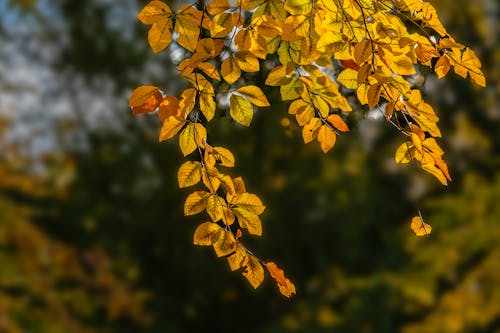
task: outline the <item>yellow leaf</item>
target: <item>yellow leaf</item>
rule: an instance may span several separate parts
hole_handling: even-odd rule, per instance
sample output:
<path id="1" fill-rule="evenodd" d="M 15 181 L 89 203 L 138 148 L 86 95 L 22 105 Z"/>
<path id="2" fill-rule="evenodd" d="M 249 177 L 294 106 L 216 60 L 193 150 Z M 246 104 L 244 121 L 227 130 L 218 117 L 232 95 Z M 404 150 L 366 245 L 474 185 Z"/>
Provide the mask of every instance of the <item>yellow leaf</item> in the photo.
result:
<path id="1" fill-rule="evenodd" d="M 335 114 L 332 114 L 327 117 L 327 121 L 332 125 L 338 130 L 342 132 L 348 132 L 349 130 L 348 126 L 347 125 L 340 116 Z"/>
<path id="2" fill-rule="evenodd" d="M 336 140 L 336 136 L 334 132 L 330 127 L 326 125 L 322 125 L 319 130 L 317 138 L 324 153 L 327 153 L 335 144 Z"/>
<path id="3" fill-rule="evenodd" d="M 202 180 L 204 184 L 211 193 L 215 193 L 218 189 L 220 185 L 220 180 L 216 177 L 218 177 L 218 172 L 216 168 L 211 168 L 213 167 L 206 166 L 206 167 L 202 169 Z"/>
<path id="4" fill-rule="evenodd" d="M 211 83 L 200 73 L 193 73 L 187 76 L 186 75 L 186 79 L 194 86 L 196 90 L 202 93 L 214 94 L 214 89 Z"/>
<path id="5" fill-rule="evenodd" d="M 243 265 L 244 267 L 243 275 L 250 283 L 255 289 L 261 284 L 264 278 L 264 270 L 262 265 L 256 257 L 252 255 L 246 255 Z"/>
<path id="6" fill-rule="evenodd" d="M 219 74 L 215 66 L 208 62 L 202 62 L 196 67 L 198 68 L 204 72 L 207 76 L 218 81 L 221 79 Z"/>
<path id="7" fill-rule="evenodd" d="M 411 226 L 412 231 L 418 236 L 425 236 L 430 234 L 432 229 L 432 227 L 428 224 L 423 221 L 420 216 L 416 216 L 412 218 L 410 228 Z"/>
<path id="8" fill-rule="evenodd" d="M 281 36 L 282 40 L 287 41 L 293 41 L 309 37 L 310 33 L 310 26 L 309 17 L 302 15 L 296 16 L 288 16 L 283 25 L 283 30 Z"/>
<path id="9" fill-rule="evenodd" d="M 292 80 L 290 73 L 287 73 L 286 67 L 284 66 L 278 66 L 273 69 L 268 75 L 267 80 L 266 78 L 265 84 L 269 86 L 280 86 L 284 85 L 288 83 Z"/>
<path id="10" fill-rule="evenodd" d="M 215 147 L 212 149 L 214 149 L 216 156 L 217 160 L 220 161 L 221 165 L 223 166 L 230 167 L 234 167 L 235 160 L 233 155 L 228 149 L 221 147 Z"/>
<path id="11" fill-rule="evenodd" d="M 314 140 L 318 135 L 319 129 L 321 126 L 321 120 L 318 118 L 312 118 L 307 125 L 304 126 L 303 129 L 302 133 L 303 139 L 306 144 Z"/>
<path id="12" fill-rule="evenodd" d="M 182 152 L 185 157 L 190 154 L 199 146 L 203 147 L 203 140 L 206 139 L 207 135 L 205 127 L 199 123 L 189 123 L 186 127 L 182 132 L 179 138 L 179 145 Z"/>
<path id="13" fill-rule="evenodd" d="M 184 119 L 180 118 L 180 119 L 174 116 L 170 116 L 164 121 L 160 132 L 159 138 L 159 142 L 167 140 L 175 136 L 180 130 L 184 125 L 186 122 Z"/>
<path id="14" fill-rule="evenodd" d="M 221 234 L 218 240 L 213 245 L 213 247 L 217 256 L 220 257 L 229 255 L 235 251 L 235 248 L 237 243 L 233 234 L 233 233 L 227 230 L 224 230 Z"/>
<path id="15" fill-rule="evenodd" d="M 365 39 L 355 45 L 354 50 L 354 58 L 355 62 L 359 65 L 361 65 L 372 56 L 373 53 L 372 44 L 371 40 Z"/>
<path id="16" fill-rule="evenodd" d="M 231 209 L 232 210 L 237 219 L 241 227 L 247 229 L 250 234 L 260 236 L 262 235 L 262 226 L 259 216 L 244 208 L 236 207 Z"/>
<path id="17" fill-rule="evenodd" d="M 144 24 L 150 25 L 158 22 L 162 22 L 170 20 L 172 16 L 172 13 L 168 5 L 161 1 L 152 1 L 146 5 L 141 11 L 138 16 L 138 19 Z"/>
<path id="18" fill-rule="evenodd" d="M 220 13 L 225 11 L 229 9 L 230 7 L 228 0 L 214 0 L 208 5 L 207 10 L 208 13 L 213 16 Z"/>
<path id="19" fill-rule="evenodd" d="M 450 62 L 447 56 L 446 55 L 442 55 L 436 63 L 434 69 L 439 79 L 445 76 L 449 71 L 451 67 L 450 64 Z"/>
<path id="20" fill-rule="evenodd" d="M 201 179 L 201 172 L 202 166 L 200 162 L 194 161 L 188 161 L 183 163 L 180 168 L 178 172 L 178 182 L 180 188 L 188 187 L 197 184 Z"/>
<path id="21" fill-rule="evenodd" d="M 237 62 L 240 69 L 246 72 L 257 72 L 260 70 L 260 66 L 258 58 L 254 56 L 251 52 L 247 51 L 241 51 L 236 53 L 235 54 L 235 59 Z"/>
<path id="22" fill-rule="evenodd" d="M 233 84 L 240 77 L 241 73 L 241 71 L 237 61 L 232 57 L 229 57 L 223 61 L 221 67 L 221 73 L 225 81 L 229 83 L 229 84 Z"/>
<path id="23" fill-rule="evenodd" d="M 222 219 L 223 215 L 223 208 L 226 204 L 224 199 L 214 194 L 212 194 L 207 198 L 206 203 L 206 210 L 213 222 L 216 222 Z"/>
<path id="24" fill-rule="evenodd" d="M 284 6 L 286 11 L 292 15 L 305 15 L 312 11 L 312 2 L 309 0 L 286 0 Z"/>
<path id="25" fill-rule="evenodd" d="M 187 216 L 198 214 L 204 210 L 206 206 L 206 200 L 210 194 L 211 193 L 209 193 L 205 191 L 197 191 L 195 192 L 190 194 L 187 198 L 185 202 L 184 209 L 184 215 Z"/>
<path id="26" fill-rule="evenodd" d="M 182 15 L 178 15 L 175 25 L 174 30 L 178 35 L 177 40 L 176 40 L 179 45 L 192 52 L 196 49 L 200 33 L 199 23 L 194 20 L 192 16 L 188 15 L 184 15 L 180 14 Z"/>
<path id="27" fill-rule="evenodd" d="M 413 149 L 413 145 L 409 141 L 400 145 L 396 151 L 395 156 L 395 162 L 399 164 L 400 163 L 405 164 L 410 162 L 414 153 L 412 153 Z"/>
<path id="28" fill-rule="evenodd" d="M 193 242 L 195 245 L 208 246 L 214 245 L 218 241 L 220 237 L 224 230 L 216 223 L 210 222 L 205 222 L 198 226 L 194 233 L 194 238 Z"/>
<path id="29" fill-rule="evenodd" d="M 250 103 L 244 98 L 240 96 L 236 95 L 232 95 L 230 98 L 230 114 L 233 119 L 242 125 L 249 126 L 253 117 L 253 109 Z"/>
<path id="30" fill-rule="evenodd" d="M 237 195 L 231 200 L 231 204 L 246 209 L 254 214 L 258 215 L 262 214 L 265 209 L 265 207 L 262 203 L 262 202 L 256 195 L 248 193 L 244 193 Z"/>
<path id="31" fill-rule="evenodd" d="M 154 52 L 157 53 L 163 50 L 169 46 L 172 40 L 172 34 L 170 29 L 171 23 L 167 22 L 160 22 L 153 24 L 148 33 L 148 40 L 151 47 Z"/>
<path id="32" fill-rule="evenodd" d="M 240 4 L 242 9 L 247 11 L 252 10 L 262 4 L 265 0 L 241 0 Z"/>
<path id="33" fill-rule="evenodd" d="M 207 120 L 208 121 L 209 121 L 214 117 L 216 109 L 216 106 L 213 95 L 209 94 L 200 94 L 199 101 L 200 109 L 203 114 Z"/>
<path id="34" fill-rule="evenodd" d="M 336 80 L 340 83 L 346 87 L 350 89 L 357 89 L 358 87 L 358 71 L 355 70 L 350 68 L 345 68 L 339 75 Z"/>
<path id="35" fill-rule="evenodd" d="M 196 102 L 197 91 L 193 88 L 188 88 L 183 91 L 180 97 L 179 106 L 180 109 L 183 117 L 187 117 L 191 112 L 194 109 Z"/>
<path id="36" fill-rule="evenodd" d="M 224 224 L 229 226 L 233 224 L 235 220 L 235 216 L 231 209 L 227 207 L 223 207 L 223 222 Z"/>
<path id="37" fill-rule="evenodd" d="M 228 257 L 228 262 L 230 266 L 230 269 L 233 271 L 237 270 L 243 267 L 244 260 L 247 255 L 247 252 L 244 247 L 241 243 L 237 243 L 235 250 L 235 252 L 229 256 Z"/>
<path id="38" fill-rule="evenodd" d="M 280 94 L 283 101 L 292 100 L 296 99 L 300 97 L 300 93 L 303 89 L 303 85 L 300 80 L 296 78 L 292 78 L 290 82 L 281 86 L 280 89 Z"/>
<path id="39" fill-rule="evenodd" d="M 398 56 L 393 57 L 392 61 L 391 70 L 396 73 L 402 75 L 412 75 L 416 73 L 416 71 L 411 59 L 411 58 L 406 55 L 403 54 Z"/>
<path id="40" fill-rule="evenodd" d="M 235 190 L 234 185 L 230 176 L 229 175 L 219 174 L 218 178 L 223 186 L 227 194 L 233 195 L 235 194 Z M 227 206 L 226 204 L 225 208 Z"/>
<path id="41" fill-rule="evenodd" d="M 244 182 L 242 178 L 240 177 L 236 177 L 238 178 L 233 178 L 233 183 L 235 187 L 235 192 L 240 194 L 246 192 L 246 187 Z"/>
<path id="42" fill-rule="evenodd" d="M 221 13 L 216 15 L 215 15 L 212 21 L 211 33 L 211 37 L 214 38 L 219 38 L 224 37 L 230 33 L 233 29 L 233 21 L 232 14 L 230 13 Z"/>
<path id="43" fill-rule="evenodd" d="M 274 262 L 268 262 L 264 265 L 268 271 L 273 279 L 277 282 L 280 292 L 286 297 L 290 297 L 296 293 L 295 287 L 291 281 L 284 276 L 284 271 L 277 266 Z"/>
<path id="44" fill-rule="evenodd" d="M 241 94 L 247 98 L 251 103 L 259 107 L 266 107 L 270 106 L 269 102 L 267 98 L 259 87 L 251 85 L 247 86 L 245 86 L 238 89 L 237 92 Z"/>

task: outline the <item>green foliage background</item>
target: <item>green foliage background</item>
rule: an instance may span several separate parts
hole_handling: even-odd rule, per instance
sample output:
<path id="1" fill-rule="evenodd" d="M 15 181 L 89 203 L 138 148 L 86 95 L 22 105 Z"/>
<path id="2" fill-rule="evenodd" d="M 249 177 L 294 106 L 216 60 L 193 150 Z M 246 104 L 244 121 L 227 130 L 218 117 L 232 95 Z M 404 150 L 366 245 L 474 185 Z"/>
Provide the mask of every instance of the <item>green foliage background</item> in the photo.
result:
<path id="1" fill-rule="evenodd" d="M 427 99 L 438 111 L 453 182 L 446 188 L 414 166 L 395 166 L 392 154 L 402 139 L 383 120 L 364 110 L 355 111 L 349 120 L 353 131 L 340 137 L 333 151 L 325 156 L 316 145 L 303 145 L 298 127 L 283 120 L 287 111 L 275 96 L 270 109 L 258 112 L 250 129 L 241 129 L 222 115 L 209 125 L 215 144 L 227 144 L 236 154 L 236 171 L 246 177 L 249 191 L 259 194 L 266 205 L 263 238 L 250 240 L 250 246 L 264 259 L 279 261 L 298 288 L 297 297 L 283 300 L 269 280 L 255 292 L 209 250 L 191 245 L 196 220 L 181 216 L 186 192 L 177 189 L 176 172 L 182 158 L 175 143 L 157 144 L 158 123 L 153 119 L 133 119 L 125 103 L 132 87 L 151 82 L 174 94 L 179 88 L 169 51 L 155 57 L 146 46 L 145 30 L 132 18 L 144 1 L 0 1 L 0 48 L 13 42 L 24 25 L 38 28 L 32 38 L 56 47 L 50 63 L 39 62 L 70 83 L 56 93 L 67 94 L 71 104 L 69 115 L 48 119 L 57 140 L 41 151 L 25 149 L 41 140 L 33 124 L 0 106 L 3 122 L 0 161 L 0 332 L 197 332 L 201 331 L 270 332 L 500 332 L 500 168 L 500 143 L 498 5 L 493 1 L 439 1 L 446 28 L 461 42 L 472 47 L 482 60 L 488 87 L 482 90 L 452 75 L 438 81 L 430 75 L 423 84 Z M 8 85 L 9 71 L 5 66 L 13 55 L 0 52 L 0 95 L 23 93 L 24 85 Z M 431 237 L 417 239 L 409 229 L 409 220 L 420 208 L 433 230 Z M 88 119 L 88 104 L 102 98 L 109 121 L 97 125 Z M 32 134 L 21 140 L 13 129 L 21 126 Z M 103 82 L 113 82 L 110 95 L 101 96 Z M 44 118 L 52 111 L 48 109 L 33 115 Z M 16 26 L 6 27 L 14 19 Z"/>

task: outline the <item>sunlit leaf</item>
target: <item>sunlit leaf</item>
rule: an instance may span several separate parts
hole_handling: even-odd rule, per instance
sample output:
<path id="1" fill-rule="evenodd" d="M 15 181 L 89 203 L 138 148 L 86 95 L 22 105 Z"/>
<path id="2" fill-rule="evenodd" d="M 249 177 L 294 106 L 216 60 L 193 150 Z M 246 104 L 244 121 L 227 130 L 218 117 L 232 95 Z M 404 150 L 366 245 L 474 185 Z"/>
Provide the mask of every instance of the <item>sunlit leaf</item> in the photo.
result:
<path id="1" fill-rule="evenodd" d="M 412 218 L 410 228 L 411 226 L 412 231 L 418 236 L 426 236 L 430 234 L 432 230 L 432 227 L 428 224 L 424 222 L 420 216 L 416 216 Z"/>
<path id="2" fill-rule="evenodd" d="M 253 109 L 250 103 L 244 98 L 240 96 L 236 95 L 232 95 L 230 98 L 230 114 L 233 119 L 242 125 L 249 126 L 252 120 L 253 116 Z"/>

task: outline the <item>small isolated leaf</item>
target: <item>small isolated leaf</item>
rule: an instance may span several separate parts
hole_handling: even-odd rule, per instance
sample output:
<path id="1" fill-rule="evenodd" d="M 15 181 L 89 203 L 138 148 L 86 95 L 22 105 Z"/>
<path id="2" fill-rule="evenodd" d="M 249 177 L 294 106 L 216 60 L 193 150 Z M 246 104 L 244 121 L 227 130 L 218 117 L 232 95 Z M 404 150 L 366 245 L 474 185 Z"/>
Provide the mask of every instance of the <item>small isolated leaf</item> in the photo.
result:
<path id="1" fill-rule="evenodd" d="M 229 255 L 234 252 L 237 243 L 234 236 L 232 232 L 227 230 L 224 230 L 221 234 L 218 240 L 213 244 L 214 250 L 215 251 L 217 256 L 220 257 Z"/>
<path id="2" fill-rule="evenodd" d="M 269 102 L 267 98 L 259 87 L 251 85 L 247 86 L 245 86 L 238 89 L 237 92 L 243 95 L 253 104 L 259 107 L 266 107 L 270 106 Z"/>
<path id="3" fill-rule="evenodd" d="M 336 140 L 336 136 L 334 132 L 330 127 L 326 125 L 322 125 L 320 129 L 319 130 L 317 139 L 320 142 L 321 148 L 325 154 L 326 153 L 335 145 Z"/>
<path id="4" fill-rule="evenodd" d="M 233 119 L 242 125 L 249 126 L 252 120 L 253 116 L 253 109 L 250 103 L 244 98 L 240 96 L 236 95 L 232 95 L 230 98 L 230 114 Z"/>
<path id="5" fill-rule="evenodd" d="M 411 224 L 410 226 L 413 232 L 418 236 L 425 236 L 430 234 L 432 229 L 432 227 L 428 224 L 424 222 L 420 216 L 416 216 L 412 218 Z"/>
<path id="6" fill-rule="evenodd" d="M 193 242 L 195 245 L 210 246 L 216 243 L 220 237 L 223 230 L 217 223 L 209 222 L 205 222 L 198 226 L 194 234 L 194 238 Z"/>
<path id="7" fill-rule="evenodd" d="M 194 161 L 188 161 L 183 163 L 180 168 L 178 172 L 178 182 L 180 188 L 188 187 L 197 184 L 201 179 L 201 174 L 202 166 L 200 162 Z"/>
<path id="8" fill-rule="evenodd" d="M 264 278 L 264 270 L 262 265 L 256 257 L 252 255 L 246 255 L 243 265 L 244 267 L 243 275 L 250 283 L 255 289 L 261 284 Z"/>
<path id="9" fill-rule="evenodd" d="M 269 262 L 265 264 L 265 265 L 272 278 L 277 282 L 280 291 L 284 296 L 289 297 L 296 293 L 294 284 L 290 282 L 291 281 L 284 276 L 284 271 L 277 266 L 274 262 Z"/>
<path id="10" fill-rule="evenodd" d="M 187 216 L 198 214 L 204 210 L 206 206 L 206 200 L 209 195 L 210 195 L 208 192 L 204 191 L 197 191 L 195 192 L 190 194 L 187 198 L 185 202 L 184 209 L 184 215 Z"/>

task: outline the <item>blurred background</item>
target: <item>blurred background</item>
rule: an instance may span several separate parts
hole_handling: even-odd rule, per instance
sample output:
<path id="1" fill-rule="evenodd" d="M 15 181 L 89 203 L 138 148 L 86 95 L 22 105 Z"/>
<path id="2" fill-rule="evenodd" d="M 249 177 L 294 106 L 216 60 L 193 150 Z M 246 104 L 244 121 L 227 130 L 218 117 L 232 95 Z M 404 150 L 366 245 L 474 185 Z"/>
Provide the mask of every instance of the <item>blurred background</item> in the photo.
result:
<path id="1" fill-rule="evenodd" d="M 182 87 L 174 71 L 180 54 L 175 48 L 154 56 L 146 42 L 147 29 L 134 19 L 145 1 L 131 0 L 0 0 L 0 332 L 31 332 L 132 332 L 157 333 L 214 331 L 239 332 L 500 332 L 500 92 L 499 3 L 494 0 L 434 0 L 447 29 L 457 40 L 473 48 L 482 61 L 488 85 L 484 90 L 452 74 L 439 81 L 431 74 L 419 81 L 427 101 L 437 109 L 444 138 L 440 140 L 453 180 L 447 188 L 415 165 L 395 165 L 393 155 L 403 138 L 378 115 L 360 108 L 348 116 L 351 132 L 340 137 L 334 150 L 325 156 L 316 144 L 303 145 L 300 128 L 287 120 L 286 107 L 272 94 L 272 108 L 258 112 L 250 129 L 241 129 L 219 112 L 220 117 L 209 125 L 213 143 L 229 147 L 236 154 L 235 176 L 243 174 L 250 192 L 258 194 L 266 205 L 263 238 L 248 238 L 247 243 L 262 259 L 278 261 L 298 288 L 296 297 L 284 300 L 269 277 L 256 292 L 209 249 L 192 246 L 192 233 L 203 217 L 183 218 L 182 206 L 188 192 L 177 188 L 176 171 L 183 159 L 175 141 L 157 144 L 159 124 L 155 117 L 132 117 L 126 103 L 132 89 L 141 84 L 154 84 L 174 96 Z M 409 220 L 419 209 L 433 228 L 431 237 L 417 238 L 409 229 Z"/>

